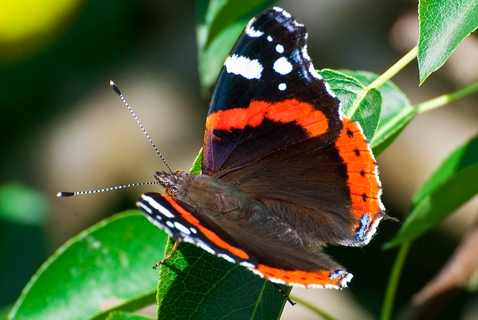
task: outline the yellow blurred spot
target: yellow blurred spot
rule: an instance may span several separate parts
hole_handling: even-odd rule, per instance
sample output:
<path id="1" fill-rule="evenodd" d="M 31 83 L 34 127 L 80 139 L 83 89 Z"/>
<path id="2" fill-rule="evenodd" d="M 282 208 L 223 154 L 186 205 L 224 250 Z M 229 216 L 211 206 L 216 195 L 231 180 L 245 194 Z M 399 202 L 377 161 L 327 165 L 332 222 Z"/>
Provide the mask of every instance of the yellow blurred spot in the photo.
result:
<path id="1" fill-rule="evenodd" d="M 51 44 L 64 29 L 65 25 L 68 25 L 72 16 L 84 1 L 78 0 L 0 0 L 0 65 L 10 60 L 20 60 L 25 57 L 32 55 Z"/>

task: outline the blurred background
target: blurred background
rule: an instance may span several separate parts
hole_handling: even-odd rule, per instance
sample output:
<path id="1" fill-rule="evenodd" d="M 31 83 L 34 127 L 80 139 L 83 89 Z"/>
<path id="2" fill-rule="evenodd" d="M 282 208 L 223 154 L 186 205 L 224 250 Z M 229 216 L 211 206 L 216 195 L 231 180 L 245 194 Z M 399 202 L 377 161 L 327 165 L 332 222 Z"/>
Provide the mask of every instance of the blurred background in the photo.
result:
<path id="1" fill-rule="evenodd" d="M 194 1 L 56 1 L 5 1 L 0 4 L 0 209 L 0 306 L 9 307 L 38 268 L 55 250 L 71 237 L 99 220 L 122 210 L 133 208 L 138 195 L 155 187 L 144 187 L 93 195 L 59 199 L 54 196 L 59 191 L 78 191 L 152 180 L 154 172 L 165 168 L 134 120 L 108 84 L 110 79 L 116 82 L 173 170 L 189 169 L 201 145 L 209 97 L 200 96 L 197 68 L 197 52 L 195 38 L 196 14 Z M 381 74 L 415 45 L 418 33 L 417 3 L 413 1 L 347 0 L 325 1 L 278 1 L 278 3 L 309 29 L 309 51 L 316 68 L 366 70 Z M 384 190 L 383 199 L 389 215 L 403 221 L 413 192 L 450 152 L 478 131 L 478 98 L 476 94 L 442 108 L 419 116 L 408 126 L 400 137 L 378 159 Z M 332 248 L 329 252 L 355 275 L 349 289 L 341 291 L 295 289 L 291 292 L 341 319 L 373 319 L 379 315 L 385 289 L 396 251 L 382 251 L 381 246 L 393 237 L 401 222 L 383 221 L 373 242 L 365 248 Z M 463 235 L 477 219 L 478 202 L 476 197 L 438 227 L 414 243 L 407 261 L 395 305 L 398 310 L 406 308 L 409 298 L 427 283 L 445 263 Z M 416 64 L 412 63 L 393 80 L 415 104 L 455 90 L 478 80 L 478 37 L 474 34 L 465 40 L 444 67 L 419 87 Z M 472 319 L 478 312 L 478 297 L 462 292 L 444 312 L 443 318 Z M 287 306 L 282 319 L 314 319 L 314 315 L 300 306 Z"/>

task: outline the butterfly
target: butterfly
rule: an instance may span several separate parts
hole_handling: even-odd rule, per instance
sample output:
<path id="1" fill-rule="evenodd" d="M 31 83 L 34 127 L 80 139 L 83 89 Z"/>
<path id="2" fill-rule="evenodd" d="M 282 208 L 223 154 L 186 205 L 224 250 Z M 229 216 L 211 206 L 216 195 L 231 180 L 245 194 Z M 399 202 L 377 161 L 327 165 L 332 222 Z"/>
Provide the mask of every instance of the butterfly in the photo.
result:
<path id="1" fill-rule="evenodd" d="M 382 191 L 376 162 L 369 144 L 358 123 L 349 119 L 341 113 L 339 101 L 328 85 L 316 71 L 308 54 L 306 28 L 283 9 L 274 7 L 259 14 L 249 22 L 226 60 L 220 73 L 207 117 L 202 153 L 202 172 L 198 176 L 183 171 L 171 172 L 156 172 L 155 178 L 165 189 L 165 194 L 147 193 L 140 195 L 137 205 L 150 220 L 176 240 L 192 243 L 215 255 L 243 266 L 275 283 L 307 287 L 342 288 L 351 280 L 352 274 L 321 251 L 327 245 L 364 246 L 371 240 L 384 213 L 384 207 L 380 199 Z"/>

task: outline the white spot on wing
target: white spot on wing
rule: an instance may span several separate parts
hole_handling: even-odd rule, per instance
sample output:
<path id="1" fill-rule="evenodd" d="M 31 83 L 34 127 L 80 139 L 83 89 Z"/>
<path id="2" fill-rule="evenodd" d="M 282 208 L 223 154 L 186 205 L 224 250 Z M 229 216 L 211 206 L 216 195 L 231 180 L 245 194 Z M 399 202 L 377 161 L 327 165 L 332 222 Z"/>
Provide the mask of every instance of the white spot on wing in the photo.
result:
<path id="1" fill-rule="evenodd" d="M 290 13 L 289 13 L 283 9 L 279 7 L 273 7 L 273 8 L 275 11 L 280 13 L 287 18 L 291 18 L 291 17 Z"/>
<path id="2" fill-rule="evenodd" d="M 248 262 L 244 261 L 239 263 L 240 265 L 250 269 L 256 268 L 256 266 Z"/>
<path id="3" fill-rule="evenodd" d="M 166 220 L 166 224 L 169 228 L 174 229 L 175 227 L 173 222 L 168 220 L 167 222 Z"/>
<path id="4" fill-rule="evenodd" d="M 268 42 L 272 42 L 273 40 L 273 39 L 269 34 L 267 37 Z"/>
<path id="5" fill-rule="evenodd" d="M 226 60 L 226 68 L 227 72 L 242 76 L 247 79 L 260 79 L 262 74 L 263 68 L 259 61 L 257 59 L 251 60 L 246 57 L 234 54 Z"/>
<path id="6" fill-rule="evenodd" d="M 184 234 L 189 235 L 191 233 L 190 230 L 180 223 L 176 221 L 175 220 L 174 225 L 176 228 L 178 230 Z"/>
<path id="7" fill-rule="evenodd" d="M 276 50 L 278 53 L 282 53 L 284 52 L 284 48 L 281 44 L 277 44 L 276 46 Z"/>
<path id="8" fill-rule="evenodd" d="M 274 62 L 273 68 L 276 72 L 280 74 L 285 75 L 291 72 L 293 68 L 292 64 L 288 61 L 286 57 L 281 57 Z"/>
<path id="9" fill-rule="evenodd" d="M 307 48 L 308 49 L 307 45 L 305 45 L 302 49 L 302 54 L 305 59 L 309 61 L 311 60 L 310 56 L 308 54 Z"/>
<path id="10" fill-rule="evenodd" d="M 250 270 L 257 275 L 262 276 L 260 277 L 264 277 L 263 273 L 254 268 L 251 268 Z"/>
<path id="11" fill-rule="evenodd" d="M 275 278 L 268 278 L 269 281 L 280 284 L 286 284 L 286 282 L 284 280 Z"/>
<path id="12" fill-rule="evenodd" d="M 165 208 L 160 204 L 157 202 L 152 198 L 148 196 L 142 195 L 143 200 L 144 200 L 153 208 L 157 210 L 166 217 L 169 218 L 173 218 L 174 216 L 170 211 Z"/>
<path id="13" fill-rule="evenodd" d="M 264 33 L 263 31 L 257 30 L 252 27 L 252 25 L 255 21 L 254 17 L 248 24 L 245 30 L 246 33 L 249 37 L 253 38 L 257 38 L 263 35 Z"/>
<path id="14" fill-rule="evenodd" d="M 200 240 L 195 238 L 186 237 L 182 240 L 185 242 L 194 244 L 201 248 L 207 252 L 211 254 L 216 254 L 216 252 L 204 242 Z"/>
<path id="15" fill-rule="evenodd" d="M 287 87 L 288 86 L 284 83 L 280 83 L 278 87 L 278 88 L 280 91 L 284 91 Z"/>
<path id="16" fill-rule="evenodd" d="M 170 228 L 166 227 L 163 223 L 152 217 L 148 215 L 147 217 L 149 221 L 159 228 L 163 230 L 171 237 L 173 237 L 174 236 Z"/>
<path id="17" fill-rule="evenodd" d="M 315 78 L 321 80 L 323 79 L 317 72 L 314 67 L 312 63 L 311 63 L 309 67 L 309 73 Z"/>
<path id="18" fill-rule="evenodd" d="M 136 201 L 136 206 L 140 207 L 143 211 L 147 212 L 149 215 L 152 214 L 152 210 L 147 206 L 143 204 L 144 203 L 138 201 L 137 203 Z"/>
<path id="19" fill-rule="evenodd" d="M 336 95 L 335 94 L 330 87 L 330 85 L 326 82 L 324 80 L 324 84 L 326 88 L 326 89 L 330 96 L 333 96 L 331 97 L 336 98 Z M 322 78 L 323 77 L 319 78 L 322 79 Z"/>
<path id="20" fill-rule="evenodd" d="M 235 263 L 237 262 L 232 258 L 229 256 L 225 254 L 218 254 L 217 256 L 222 258 L 228 261 L 228 262 Z"/>

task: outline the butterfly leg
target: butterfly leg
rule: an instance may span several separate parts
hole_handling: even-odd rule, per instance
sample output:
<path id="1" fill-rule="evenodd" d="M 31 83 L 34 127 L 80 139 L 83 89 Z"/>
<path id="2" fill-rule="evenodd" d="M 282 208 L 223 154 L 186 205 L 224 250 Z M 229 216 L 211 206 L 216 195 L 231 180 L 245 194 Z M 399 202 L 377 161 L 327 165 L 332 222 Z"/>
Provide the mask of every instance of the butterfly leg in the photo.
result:
<path id="1" fill-rule="evenodd" d="M 175 253 L 178 247 L 179 247 L 180 241 L 175 241 L 174 245 L 173 245 L 172 249 L 169 254 L 165 256 L 162 260 L 154 264 L 152 268 L 155 269 L 159 266 L 163 264 L 169 259 L 174 256 Z"/>
<path id="2" fill-rule="evenodd" d="M 274 287 L 278 290 L 281 295 L 283 295 L 283 297 L 287 299 L 287 300 L 292 306 L 296 305 L 296 303 L 292 301 L 287 293 L 283 290 L 282 289 L 280 286 L 275 283 L 271 282 Z"/>

